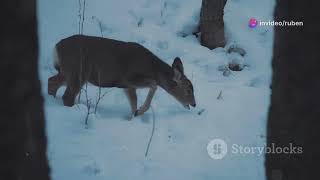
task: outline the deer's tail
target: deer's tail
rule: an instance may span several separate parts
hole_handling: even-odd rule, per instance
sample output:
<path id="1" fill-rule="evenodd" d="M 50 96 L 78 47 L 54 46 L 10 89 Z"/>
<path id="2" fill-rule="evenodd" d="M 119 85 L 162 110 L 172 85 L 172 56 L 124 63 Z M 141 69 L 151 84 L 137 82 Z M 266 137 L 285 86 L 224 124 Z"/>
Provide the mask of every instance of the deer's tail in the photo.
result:
<path id="1" fill-rule="evenodd" d="M 53 52 L 53 56 L 54 66 L 56 70 L 60 73 L 60 61 L 58 52 L 57 47 L 58 46 L 55 46 Z"/>

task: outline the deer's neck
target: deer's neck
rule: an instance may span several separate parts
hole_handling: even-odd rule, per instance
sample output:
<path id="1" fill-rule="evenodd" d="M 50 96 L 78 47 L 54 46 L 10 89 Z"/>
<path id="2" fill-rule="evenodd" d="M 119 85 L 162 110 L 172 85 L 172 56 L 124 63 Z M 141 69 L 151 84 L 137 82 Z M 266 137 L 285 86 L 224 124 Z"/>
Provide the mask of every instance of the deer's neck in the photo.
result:
<path id="1" fill-rule="evenodd" d="M 157 59 L 156 64 L 158 70 L 157 73 L 157 82 L 159 86 L 169 93 L 171 92 L 175 83 L 173 80 L 173 76 L 174 74 L 173 70 L 169 65 L 162 61 Z"/>

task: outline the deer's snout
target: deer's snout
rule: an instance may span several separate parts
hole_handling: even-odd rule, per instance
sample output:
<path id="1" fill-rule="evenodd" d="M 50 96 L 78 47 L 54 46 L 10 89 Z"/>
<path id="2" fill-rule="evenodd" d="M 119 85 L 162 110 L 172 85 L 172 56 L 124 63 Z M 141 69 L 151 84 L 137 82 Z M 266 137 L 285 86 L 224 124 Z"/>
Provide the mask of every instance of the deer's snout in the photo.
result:
<path id="1" fill-rule="evenodd" d="M 196 103 L 192 104 L 189 104 L 193 107 L 196 107 Z"/>

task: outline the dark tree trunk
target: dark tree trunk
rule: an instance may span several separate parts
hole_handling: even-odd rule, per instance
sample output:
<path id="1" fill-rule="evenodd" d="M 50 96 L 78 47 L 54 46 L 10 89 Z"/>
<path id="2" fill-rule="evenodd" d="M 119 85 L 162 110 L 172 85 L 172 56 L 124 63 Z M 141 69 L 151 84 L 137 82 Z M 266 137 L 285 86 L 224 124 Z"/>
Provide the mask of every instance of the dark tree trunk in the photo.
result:
<path id="1" fill-rule="evenodd" d="M 0 31 L 0 80 L 1 84 L 0 93 L 1 97 L 0 104 L 0 180 L 49 180 L 49 169 L 46 154 L 46 141 L 43 102 L 40 89 L 40 82 L 38 76 L 38 47 L 36 15 L 36 5 L 35 0 L 5 0 L 1 2 L 0 11 L 1 26 Z"/>
<path id="2" fill-rule="evenodd" d="M 320 29 L 318 7 L 318 0 L 303 1 L 299 0 L 277 0 L 277 6 L 275 12 L 275 21 L 281 21 L 285 20 L 304 21 L 304 27 L 275 27 L 275 40 L 273 60 L 273 75 L 271 103 L 267 128 L 267 144 L 270 148 L 273 142 L 277 147 L 289 147 L 291 142 L 296 147 L 302 147 L 302 153 L 284 154 L 266 154 L 266 172 L 268 180 L 297 180 L 320 179 L 318 165 L 320 158 L 320 145 L 319 141 L 320 117 L 320 47 Z"/>
<path id="3" fill-rule="evenodd" d="M 209 49 L 213 49 L 217 47 L 224 47 L 226 42 L 225 40 L 224 29 L 224 20 L 223 22 L 224 8 L 227 1 L 228 0 L 202 0 L 202 5 L 200 19 L 201 44 L 202 45 L 208 47 Z"/>

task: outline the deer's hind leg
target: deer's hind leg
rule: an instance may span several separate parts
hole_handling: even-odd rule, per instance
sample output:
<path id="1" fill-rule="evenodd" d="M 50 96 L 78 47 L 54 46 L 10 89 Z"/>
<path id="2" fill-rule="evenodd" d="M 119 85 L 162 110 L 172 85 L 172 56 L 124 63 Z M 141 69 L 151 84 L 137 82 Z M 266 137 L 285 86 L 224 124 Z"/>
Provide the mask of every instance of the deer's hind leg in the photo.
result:
<path id="1" fill-rule="evenodd" d="M 49 78 L 48 79 L 48 94 L 54 96 L 52 97 L 56 97 L 57 90 L 65 83 L 65 79 L 64 77 L 61 73 L 57 73 L 59 74 L 53 76 Z"/>

